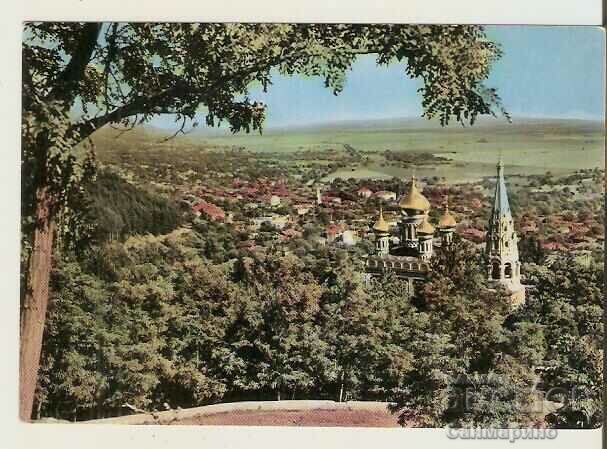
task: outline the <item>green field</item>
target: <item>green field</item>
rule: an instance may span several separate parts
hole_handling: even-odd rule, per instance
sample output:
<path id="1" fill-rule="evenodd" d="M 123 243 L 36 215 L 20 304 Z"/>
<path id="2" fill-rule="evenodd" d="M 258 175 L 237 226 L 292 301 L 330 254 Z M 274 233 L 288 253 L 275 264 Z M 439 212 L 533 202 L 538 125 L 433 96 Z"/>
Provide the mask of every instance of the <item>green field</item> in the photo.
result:
<path id="1" fill-rule="evenodd" d="M 163 133 L 158 130 L 134 131 L 116 139 L 108 137 L 114 130 L 101 133 L 97 139 L 103 148 L 121 148 L 119 152 L 133 153 L 147 149 L 166 151 L 174 157 L 184 150 L 191 158 L 197 149 L 202 152 L 236 148 L 263 153 L 265 157 L 282 155 L 296 157 L 295 152 L 318 151 L 317 163 L 325 164 L 321 154 L 331 149 L 345 154 L 344 145 L 349 145 L 371 161 L 352 164 L 324 178 L 330 180 L 336 177 L 378 178 L 411 175 L 412 168 L 385 163 L 383 151 L 429 153 L 449 159 L 449 163 L 416 164 L 415 171 L 418 176 L 445 177 L 448 182 L 462 182 L 493 175 L 496 162 L 501 155 L 509 175 L 541 174 L 550 171 L 556 174 L 565 174 L 579 169 L 604 167 L 604 131 L 601 122 L 557 119 L 515 119 L 512 124 L 500 119 L 484 119 L 471 128 L 454 125 L 443 128 L 433 123 L 418 119 L 397 119 L 328 124 L 323 126 L 291 129 L 268 130 L 263 134 L 212 134 L 207 131 L 180 137 L 162 144 Z"/>
<path id="2" fill-rule="evenodd" d="M 469 180 L 493 174 L 496 160 L 501 156 L 511 175 L 540 174 L 550 170 L 554 173 L 565 173 L 584 168 L 604 167 L 604 132 L 601 122 L 557 119 L 514 119 L 512 124 L 496 119 L 486 119 L 471 127 L 456 125 L 443 128 L 427 121 L 411 119 L 357 122 L 291 130 L 271 130 L 263 135 L 211 136 L 200 137 L 205 144 L 216 146 L 239 146 L 253 151 L 280 152 L 338 149 L 347 143 L 362 152 L 404 151 L 427 152 L 451 159 L 454 163 L 415 167 L 419 176 L 435 176 L 444 177 L 453 182 Z M 378 162 L 363 167 L 357 166 L 338 171 L 325 179 L 329 180 L 335 177 L 362 177 L 407 176 L 411 170 L 392 166 L 383 166 Z"/>

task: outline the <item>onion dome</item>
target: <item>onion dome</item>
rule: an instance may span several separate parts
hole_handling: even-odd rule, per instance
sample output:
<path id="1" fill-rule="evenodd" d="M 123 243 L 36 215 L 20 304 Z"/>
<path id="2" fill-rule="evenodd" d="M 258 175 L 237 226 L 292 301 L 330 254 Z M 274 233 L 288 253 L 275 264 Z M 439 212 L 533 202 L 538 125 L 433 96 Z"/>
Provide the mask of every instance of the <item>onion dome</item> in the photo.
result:
<path id="1" fill-rule="evenodd" d="M 416 178 L 412 176 L 410 188 L 407 194 L 402 197 L 399 203 L 399 207 L 402 209 L 409 210 L 421 211 L 425 213 L 430 210 L 430 204 L 428 200 L 421 194 L 417 187 L 416 182 Z"/>
<path id="2" fill-rule="evenodd" d="M 379 217 L 373 228 L 373 230 L 378 233 L 388 233 L 390 228 L 387 222 L 384 220 L 383 213 L 381 206 L 380 207 Z"/>
<path id="3" fill-rule="evenodd" d="M 452 228 L 456 227 L 456 221 L 452 214 L 449 212 L 448 202 L 445 206 L 443 213 L 439 218 L 438 227 L 441 228 Z"/>
<path id="4" fill-rule="evenodd" d="M 433 225 L 428 221 L 428 215 L 426 214 L 423 219 L 421 223 L 417 226 L 417 233 L 419 234 L 423 234 L 430 235 L 434 234 L 435 229 Z"/>

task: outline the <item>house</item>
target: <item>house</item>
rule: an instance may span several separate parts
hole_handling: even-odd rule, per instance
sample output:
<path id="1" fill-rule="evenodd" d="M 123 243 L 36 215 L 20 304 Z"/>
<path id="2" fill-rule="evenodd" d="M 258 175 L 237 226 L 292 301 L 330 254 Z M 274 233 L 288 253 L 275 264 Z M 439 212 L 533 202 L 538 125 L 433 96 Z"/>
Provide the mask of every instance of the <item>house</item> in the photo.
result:
<path id="1" fill-rule="evenodd" d="M 224 220 L 225 218 L 225 212 L 219 207 L 211 203 L 207 202 L 203 200 L 199 200 L 192 208 L 193 213 L 197 216 L 205 215 L 210 219 L 215 221 Z"/>
<path id="2" fill-rule="evenodd" d="M 275 196 L 281 197 L 285 197 L 289 196 L 289 192 L 286 185 L 282 182 L 276 182 L 278 183 L 274 183 L 272 187 L 273 187 L 272 191 Z"/>
<path id="3" fill-rule="evenodd" d="M 289 215 L 280 216 L 282 215 L 273 215 L 267 216 L 256 217 L 251 220 L 255 229 L 259 229 L 260 226 L 265 223 L 269 224 L 280 230 L 282 230 L 287 224 L 289 220 Z"/>
<path id="4" fill-rule="evenodd" d="M 340 197 L 329 194 L 325 194 L 320 197 L 320 202 L 317 204 L 326 204 L 330 203 L 337 204 L 341 204 L 342 200 Z"/>
<path id="5" fill-rule="evenodd" d="M 358 241 L 359 240 L 358 236 L 356 232 L 352 230 L 345 230 L 341 235 L 341 240 L 343 244 L 347 246 L 351 246 L 355 245 Z"/>
<path id="6" fill-rule="evenodd" d="M 380 199 L 384 201 L 395 201 L 396 199 L 396 194 L 395 192 L 382 190 L 383 191 L 379 191 L 374 194 L 374 197 Z"/>
<path id="7" fill-rule="evenodd" d="M 473 200 L 472 198 L 471 205 L 472 209 L 473 209 L 477 210 L 482 208 L 482 203 L 480 199 L 476 198 L 474 198 Z"/>
<path id="8" fill-rule="evenodd" d="M 477 229 L 475 228 L 466 228 L 461 231 L 461 236 L 476 243 L 479 243 L 485 240 L 485 232 Z"/>
<path id="9" fill-rule="evenodd" d="M 356 191 L 356 194 L 360 197 L 365 198 L 370 198 L 373 192 L 369 189 L 366 187 L 362 187 Z"/>
<path id="10" fill-rule="evenodd" d="M 286 227 L 289 221 L 289 216 L 287 215 L 274 215 L 272 218 L 271 223 L 277 228 L 281 230 Z"/>
<path id="11" fill-rule="evenodd" d="M 281 202 L 281 201 L 280 197 L 276 195 L 271 195 L 270 198 L 269 202 L 272 207 L 275 207 L 280 206 Z"/>
<path id="12" fill-rule="evenodd" d="M 557 242 L 542 242 L 541 247 L 544 249 L 552 251 L 560 250 L 564 250 L 566 249 L 565 245 L 562 244 Z"/>
<path id="13" fill-rule="evenodd" d="M 297 214 L 301 216 L 306 215 L 311 210 L 312 206 L 308 204 L 298 204 L 294 206 L 294 208 Z"/>
<path id="14" fill-rule="evenodd" d="M 345 224 L 340 224 L 332 223 L 327 225 L 325 229 L 325 234 L 327 243 L 331 243 L 335 241 L 339 237 L 343 234 L 346 229 Z"/>
<path id="15" fill-rule="evenodd" d="M 300 238 L 302 237 L 302 233 L 292 228 L 291 228 L 284 230 L 282 233 L 282 239 L 284 240 L 288 240 L 294 238 Z"/>

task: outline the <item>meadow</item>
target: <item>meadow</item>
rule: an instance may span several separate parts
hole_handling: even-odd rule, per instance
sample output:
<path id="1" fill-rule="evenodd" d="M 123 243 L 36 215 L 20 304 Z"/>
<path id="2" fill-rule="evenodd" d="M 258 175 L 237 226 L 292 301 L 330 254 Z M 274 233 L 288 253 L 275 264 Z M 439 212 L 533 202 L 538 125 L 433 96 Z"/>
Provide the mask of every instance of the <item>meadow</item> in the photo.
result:
<path id="1" fill-rule="evenodd" d="M 399 119 L 334 123 L 324 125 L 283 129 L 268 129 L 261 135 L 256 133 L 234 135 L 216 130 L 193 133 L 164 142 L 168 132 L 156 129 L 134 130 L 115 140 L 116 130 L 106 130 L 96 136 L 102 159 L 108 158 L 114 162 L 126 159 L 138 160 L 153 152 L 163 154 L 169 159 L 181 159 L 184 155 L 188 159 L 204 158 L 203 154 L 219 150 L 240 149 L 259 154 L 262 158 L 285 157 L 299 159 L 297 154 L 314 153 L 318 164 L 327 163 L 323 155 L 331 151 L 341 154 L 346 164 L 324 177 L 323 182 L 338 178 L 384 178 L 410 176 L 413 165 L 388 163 L 383 156 L 385 151 L 427 153 L 450 160 L 446 163 L 416 163 L 414 169 L 417 176 L 443 178 L 450 183 L 474 181 L 494 174 L 496 161 L 501 157 L 510 176 L 542 174 L 549 171 L 555 174 L 567 174 L 579 169 L 603 167 L 605 162 L 605 136 L 601 122 L 577 120 L 515 118 L 511 124 L 502 119 L 482 119 L 473 127 L 453 125 L 444 128 L 422 119 Z M 361 156 L 360 160 L 352 159 L 346 147 L 353 149 Z"/>

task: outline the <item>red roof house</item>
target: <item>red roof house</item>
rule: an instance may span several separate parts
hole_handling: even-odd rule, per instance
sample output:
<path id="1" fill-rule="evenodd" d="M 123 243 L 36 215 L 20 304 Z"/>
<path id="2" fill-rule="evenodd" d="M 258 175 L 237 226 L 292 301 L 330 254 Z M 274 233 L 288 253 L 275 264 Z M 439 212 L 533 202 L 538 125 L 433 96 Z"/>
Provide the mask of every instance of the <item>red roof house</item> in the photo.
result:
<path id="1" fill-rule="evenodd" d="M 201 200 L 195 204 L 192 208 L 193 212 L 198 215 L 204 214 L 209 218 L 213 220 L 225 220 L 225 212 L 219 207 L 211 203 Z"/>

